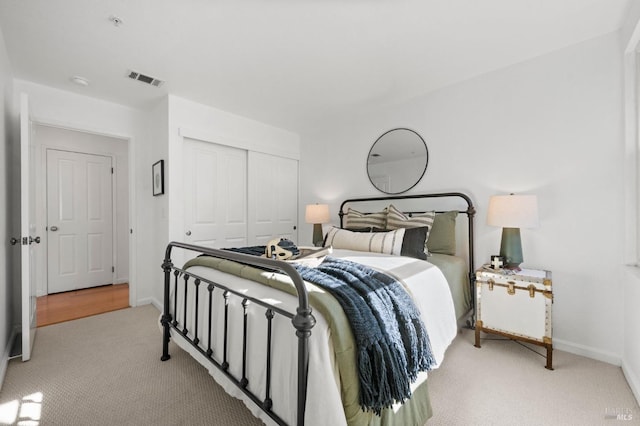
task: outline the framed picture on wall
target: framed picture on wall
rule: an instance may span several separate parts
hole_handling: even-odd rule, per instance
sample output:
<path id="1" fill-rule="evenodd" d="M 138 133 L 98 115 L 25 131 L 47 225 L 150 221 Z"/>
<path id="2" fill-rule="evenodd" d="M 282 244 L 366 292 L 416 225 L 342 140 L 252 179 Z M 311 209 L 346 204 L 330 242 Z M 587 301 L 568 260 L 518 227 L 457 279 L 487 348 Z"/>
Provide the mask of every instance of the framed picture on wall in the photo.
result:
<path id="1" fill-rule="evenodd" d="M 158 162 L 154 163 L 152 167 L 153 187 L 153 196 L 156 196 L 164 194 L 164 160 L 159 160 Z"/>

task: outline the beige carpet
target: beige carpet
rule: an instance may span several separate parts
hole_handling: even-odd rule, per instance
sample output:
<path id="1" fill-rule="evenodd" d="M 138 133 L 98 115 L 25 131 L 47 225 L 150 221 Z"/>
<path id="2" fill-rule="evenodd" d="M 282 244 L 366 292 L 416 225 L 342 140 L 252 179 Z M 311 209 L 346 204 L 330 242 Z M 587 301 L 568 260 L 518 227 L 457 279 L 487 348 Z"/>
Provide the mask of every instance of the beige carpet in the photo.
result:
<path id="1" fill-rule="evenodd" d="M 49 425 L 249 425 L 260 424 L 239 401 L 229 397 L 217 386 L 205 370 L 181 350 L 171 345 L 172 360 L 164 363 L 159 360 L 161 353 L 161 338 L 157 325 L 158 311 L 151 305 L 104 314 L 39 329 L 32 360 L 26 363 L 16 360 L 10 362 L 0 397 L 0 424 Z M 431 373 L 430 386 L 435 415 L 428 425 L 640 425 L 640 411 L 619 368 L 555 350 L 555 371 L 545 370 L 543 358 L 518 344 L 505 341 L 485 340 L 481 349 L 473 348 L 471 331 L 466 330 L 453 344 L 441 369 Z M 631 413 L 631 422 L 605 418 L 616 412 Z"/>
<path id="2" fill-rule="evenodd" d="M 14 407 L 18 405 L 41 412 L 38 422 L 23 424 L 58 425 L 242 425 L 260 424 L 239 400 L 228 397 L 205 370 L 187 354 L 175 346 L 171 346 L 172 360 L 161 362 L 161 335 L 157 323 L 159 313 L 153 305 L 141 306 L 45 327 L 38 329 L 32 359 L 25 363 L 15 359 L 10 362 L 0 396 L 0 422 L 12 424 L 15 411 Z M 175 394 L 170 394 L 170 389 L 176 389 Z M 27 416 L 14 421 L 26 420 Z M 31 401 L 40 398 L 41 402 Z"/>
<path id="3" fill-rule="evenodd" d="M 545 425 L 640 425 L 640 409 L 619 367 L 554 349 L 553 372 L 544 368 L 545 358 L 518 343 L 487 336 L 481 343 L 481 348 L 473 347 L 474 333 L 470 330 L 464 330 L 447 351 L 443 366 L 430 374 L 429 381 L 434 415 L 428 425 L 502 425 L 506 426 Z M 631 421 L 614 420 L 618 413 L 631 415 Z M 537 350 L 543 349 L 532 345 Z"/>

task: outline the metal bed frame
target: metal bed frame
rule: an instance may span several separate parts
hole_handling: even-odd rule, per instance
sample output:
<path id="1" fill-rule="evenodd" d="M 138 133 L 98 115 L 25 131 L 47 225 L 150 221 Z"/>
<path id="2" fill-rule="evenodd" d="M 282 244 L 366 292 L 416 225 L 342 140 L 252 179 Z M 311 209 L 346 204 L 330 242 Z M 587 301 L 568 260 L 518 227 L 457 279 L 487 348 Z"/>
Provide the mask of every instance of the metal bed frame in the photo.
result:
<path id="1" fill-rule="evenodd" d="M 164 310 L 161 320 L 163 331 L 163 349 L 161 361 L 170 360 L 169 347 L 171 327 L 205 357 L 278 424 L 283 425 L 287 424 L 272 410 L 271 389 L 271 346 L 272 320 L 276 314 L 291 319 L 298 339 L 297 425 L 303 425 L 305 409 L 307 388 L 309 356 L 308 340 L 315 322 L 309 302 L 306 288 L 302 279 L 294 267 L 285 262 L 228 251 L 209 248 L 177 242 L 172 242 L 167 246 L 162 267 L 164 271 Z M 277 307 L 229 288 L 222 284 L 192 274 L 174 266 L 171 260 L 171 252 L 174 247 L 232 261 L 286 274 L 292 279 L 298 294 L 298 306 L 294 315 Z M 249 302 L 266 308 L 265 314 L 267 325 L 266 394 L 263 401 L 247 388 L 248 382 L 246 373 L 247 357 L 247 309 Z M 235 377 L 229 370 L 229 360 L 227 356 L 228 332 L 228 297 L 241 297 L 244 311 L 242 361 L 242 378 Z M 224 342 L 222 350 L 222 364 L 213 357 L 211 329 L 214 291 L 218 289 L 225 301 L 224 324 Z M 207 285 L 208 297 L 208 336 L 200 336 L 198 332 L 198 289 L 203 283 Z M 184 293 L 183 329 L 171 313 L 171 275 L 174 275 L 174 289 L 173 312 L 177 312 L 177 295 L 180 288 L 179 277 L 184 281 L 183 289 Z M 188 315 L 187 308 L 187 298 L 192 277 L 192 291 L 195 291 L 195 323 L 192 338 L 188 335 L 189 331 L 186 327 Z M 200 346 L 201 337 L 207 340 L 207 351 L 203 350 Z"/>
<path id="2" fill-rule="evenodd" d="M 297 425 L 304 425 L 309 359 L 309 337 L 315 322 L 304 282 L 293 266 L 285 262 L 243 254 L 231 251 L 208 248 L 179 242 L 170 242 L 167 247 L 162 267 L 164 274 L 164 306 L 160 322 L 163 330 L 162 361 L 170 360 L 169 345 L 172 329 L 192 346 L 220 371 L 272 419 L 278 424 L 285 425 L 285 421 L 274 412 L 271 396 L 271 381 L 272 321 L 276 314 L 290 319 L 298 339 L 297 392 Z M 297 291 L 298 305 L 295 315 L 273 305 L 234 290 L 221 283 L 200 277 L 173 265 L 171 255 L 174 248 L 184 249 L 197 255 L 202 254 L 283 273 L 290 277 Z M 266 394 L 262 398 L 249 390 L 246 371 L 247 359 L 247 309 L 249 304 L 254 304 L 265 308 L 266 331 L 267 335 L 265 390 Z M 242 359 L 242 377 L 236 377 L 229 370 L 230 361 L 227 356 L 228 332 L 228 310 L 230 297 L 237 297 L 241 299 L 244 312 Z M 467 210 L 458 212 L 467 214 L 469 222 L 469 262 L 471 287 L 473 296 L 473 219 L 475 210 L 469 197 L 461 193 L 428 194 L 361 198 L 345 200 L 341 205 L 339 213 L 341 228 L 344 214 L 343 209 L 346 204 L 360 202 L 426 198 L 457 197 L 464 199 L 467 204 Z M 222 297 L 224 301 L 224 335 L 222 348 L 213 348 L 211 335 L 214 297 Z M 205 337 L 199 331 L 198 316 L 199 303 L 198 303 L 200 285 L 206 285 L 208 298 L 205 302 L 208 307 L 208 333 Z M 188 316 L 187 299 L 190 292 L 195 292 L 194 314 L 195 322 L 191 337 L 186 325 Z M 178 312 L 178 291 L 184 293 L 183 322 L 173 317 L 172 312 Z M 222 354 L 222 362 L 217 361 L 213 356 L 214 351 Z M 206 342 L 206 351 L 199 345 Z M 406 212 L 413 215 L 422 212 Z M 173 300 L 170 298 L 173 285 Z M 472 297 L 472 307 L 475 305 Z"/>

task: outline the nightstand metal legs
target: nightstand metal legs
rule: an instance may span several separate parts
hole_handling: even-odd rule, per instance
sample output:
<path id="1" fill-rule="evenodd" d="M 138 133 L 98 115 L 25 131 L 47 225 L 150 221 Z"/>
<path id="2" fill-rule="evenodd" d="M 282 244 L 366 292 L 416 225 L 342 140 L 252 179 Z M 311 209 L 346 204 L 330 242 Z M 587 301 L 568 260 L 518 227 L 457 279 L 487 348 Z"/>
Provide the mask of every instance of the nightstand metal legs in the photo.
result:
<path id="1" fill-rule="evenodd" d="M 544 345 L 546 348 L 547 354 L 546 359 L 547 361 L 545 369 L 546 368 L 550 370 L 553 370 L 552 364 L 553 352 L 552 340 L 546 337 L 542 340 L 544 341 Z"/>
<path id="2" fill-rule="evenodd" d="M 475 331 L 475 347 L 479 348 L 481 347 L 480 342 L 480 335 L 482 328 L 483 324 L 481 320 L 477 320 L 476 322 Z"/>
<path id="3" fill-rule="evenodd" d="M 542 341 L 528 338 L 523 336 L 519 336 L 493 329 L 487 328 L 483 328 L 483 324 L 481 320 L 476 321 L 475 334 L 475 342 L 474 347 L 481 348 L 480 340 L 481 336 L 481 332 L 489 333 L 499 335 L 515 341 L 519 341 L 543 347 L 546 349 L 546 363 L 545 368 L 549 370 L 553 370 L 553 349 L 552 338 L 544 337 Z"/>

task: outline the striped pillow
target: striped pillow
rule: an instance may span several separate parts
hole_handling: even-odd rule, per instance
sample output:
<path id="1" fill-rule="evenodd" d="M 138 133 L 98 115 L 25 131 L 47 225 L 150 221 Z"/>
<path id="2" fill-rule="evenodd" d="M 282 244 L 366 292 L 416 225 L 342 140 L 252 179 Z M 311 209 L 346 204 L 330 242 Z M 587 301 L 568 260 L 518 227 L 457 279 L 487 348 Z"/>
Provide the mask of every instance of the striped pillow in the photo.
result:
<path id="1" fill-rule="evenodd" d="M 387 212 L 386 207 L 383 211 L 375 213 L 362 213 L 353 209 L 349 208 L 347 212 L 346 219 L 345 228 L 363 228 L 367 227 L 371 228 L 375 227 L 378 228 L 386 228 Z"/>
<path id="2" fill-rule="evenodd" d="M 387 224 L 386 229 L 390 229 L 411 228 L 427 226 L 428 228 L 425 243 L 425 248 L 424 250 L 425 254 L 429 255 L 426 243 L 429 237 L 429 234 L 432 229 L 435 218 L 435 211 L 430 211 L 409 217 L 400 211 L 395 206 L 390 205 L 387 210 Z"/>
<path id="3" fill-rule="evenodd" d="M 405 230 L 401 229 L 385 232 L 370 233 L 354 232 L 343 229 L 333 227 L 329 231 L 324 243 L 325 248 L 331 246 L 336 249 L 344 249 L 368 252 L 381 253 L 393 255 L 401 255 L 403 241 Z"/>

